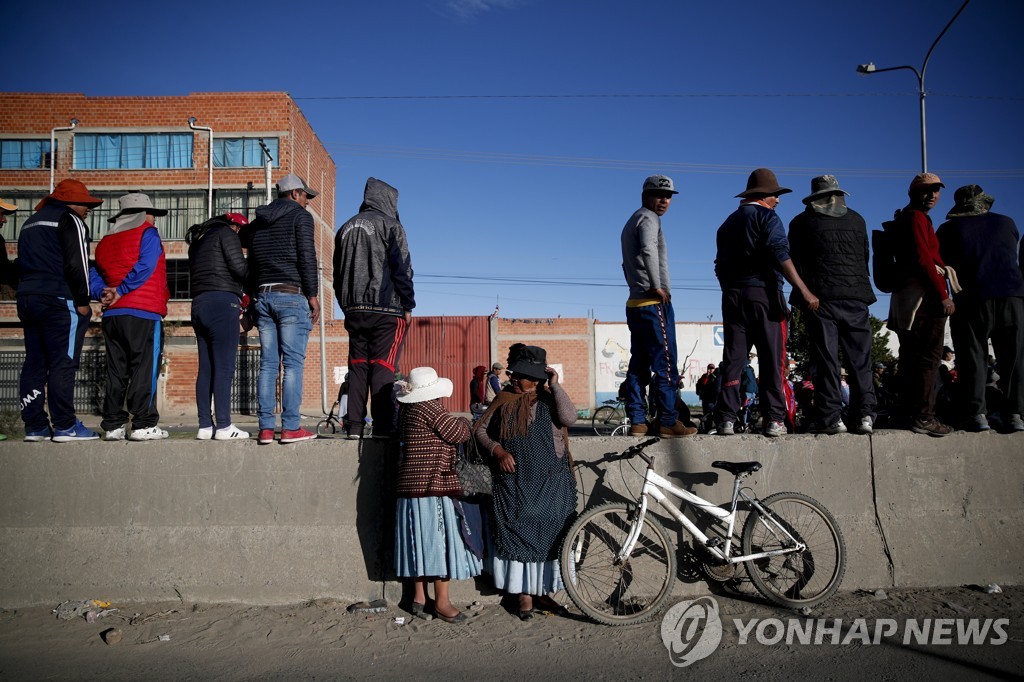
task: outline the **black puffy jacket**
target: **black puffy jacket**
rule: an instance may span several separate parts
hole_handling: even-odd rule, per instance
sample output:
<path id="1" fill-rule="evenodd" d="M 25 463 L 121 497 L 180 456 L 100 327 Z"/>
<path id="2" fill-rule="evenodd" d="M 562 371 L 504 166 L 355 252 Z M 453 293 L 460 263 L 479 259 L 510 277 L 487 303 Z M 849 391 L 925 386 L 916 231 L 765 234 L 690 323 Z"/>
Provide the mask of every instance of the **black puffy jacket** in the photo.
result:
<path id="1" fill-rule="evenodd" d="M 230 223 L 223 219 L 216 217 L 204 224 L 205 230 L 197 230 L 190 243 L 188 253 L 191 281 L 191 293 L 193 298 L 198 294 L 210 291 L 225 291 L 234 293 L 241 297 L 248 272 L 247 264 L 243 254 L 239 237 L 231 228 Z"/>
<path id="2" fill-rule="evenodd" d="M 823 301 L 840 300 L 856 300 L 870 305 L 876 301 L 869 277 L 868 264 L 870 254 L 865 220 L 855 211 L 850 208 L 845 215 L 838 217 L 822 214 L 808 208 L 791 221 L 788 236 L 792 261 L 808 288 Z M 789 300 L 795 305 L 801 305 L 803 300 L 795 288 Z"/>

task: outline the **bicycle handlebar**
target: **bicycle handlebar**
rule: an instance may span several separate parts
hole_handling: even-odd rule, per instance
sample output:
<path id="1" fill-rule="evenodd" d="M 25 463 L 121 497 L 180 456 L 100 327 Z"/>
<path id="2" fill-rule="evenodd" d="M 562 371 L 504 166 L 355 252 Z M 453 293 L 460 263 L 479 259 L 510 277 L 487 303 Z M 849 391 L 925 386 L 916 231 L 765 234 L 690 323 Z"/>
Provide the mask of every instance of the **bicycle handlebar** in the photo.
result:
<path id="1" fill-rule="evenodd" d="M 660 442 L 661 437 L 654 437 L 645 441 L 631 446 L 618 455 L 611 455 L 606 457 L 606 461 L 614 461 L 632 458 L 639 455 L 649 464 L 653 461 L 649 456 L 643 454 L 643 450 L 651 445 Z"/>

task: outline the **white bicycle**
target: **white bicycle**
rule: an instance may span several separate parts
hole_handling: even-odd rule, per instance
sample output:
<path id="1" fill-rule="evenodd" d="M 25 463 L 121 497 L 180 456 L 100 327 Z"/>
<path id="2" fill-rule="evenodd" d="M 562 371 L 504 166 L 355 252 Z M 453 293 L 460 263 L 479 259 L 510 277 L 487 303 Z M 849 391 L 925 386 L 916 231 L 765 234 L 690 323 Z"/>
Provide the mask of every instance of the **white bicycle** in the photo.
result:
<path id="1" fill-rule="evenodd" d="M 585 510 L 571 526 L 560 550 L 562 578 L 571 600 L 589 618 L 608 625 L 630 625 L 650 619 L 665 606 L 676 578 L 676 549 L 663 525 L 648 512 L 648 499 L 653 498 L 695 538 L 695 546 L 703 547 L 705 573 L 713 580 L 724 582 L 736 579 L 736 568 L 742 562 L 756 590 L 772 603 L 791 608 L 811 607 L 826 601 L 838 588 L 845 572 L 846 547 L 835 517 L 821 504 L 804 494 L 788 492 L 776 493 L 760 501 L 742 481 L 762 467 L 760 462 L 712 462 L 712 466 L 735 475 L 731 505 L 721 507 L 678 487 L 654 471 L 654 457 L 642 451 L 661 439 L 652 438 L 605 459 L 610 462 L 640 456 L 647 464 L 642 488 L 634 503 L 607 503 Z M 707 524 L 705 532 L 670 501 L 665 492 L 689 504 Z M 747 513 L 741 535 L 737 535 L 737 512 Z"/>

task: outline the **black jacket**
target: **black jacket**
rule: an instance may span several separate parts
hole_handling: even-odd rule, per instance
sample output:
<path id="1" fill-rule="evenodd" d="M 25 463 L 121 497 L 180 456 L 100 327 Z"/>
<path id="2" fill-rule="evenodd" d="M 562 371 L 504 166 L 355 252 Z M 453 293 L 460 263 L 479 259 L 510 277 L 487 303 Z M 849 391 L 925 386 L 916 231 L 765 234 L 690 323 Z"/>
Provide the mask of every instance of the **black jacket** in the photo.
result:
<path id="1" fill-rule="evenodd" d="M 247 264 L 242 252 L 240 239 L 232 230 L 229 223 L 222 218 L 216 217 L 204 224 L 205 229 L 197 234 L 190 243 L 188 252 L 192 297 L 208 291 L 225 291 L 233 293 L 241 297 L 248 270 Z"/>
<path id="2" fill-rule="evenodd" d="M 870 305 L 876 301 L 869 277 L 868 265 L 870 254 L 865 220 L 855 211 L 849 208 L 845 215 L 838 217 L 822 214 L 808 208 L 791 221 L 788 236 L 792 261 L 808 288 L 823 301 L 842 300 L 855 300 Z M 794 289 L 790 298 L 791 304 L 803 306 L 803 297 Z"/>
<path id="3" fill-rule="evenodd" d="M 249 250 L 250 279 L 255 285 L 272 284 L 289 284 L 300 286 L 303 296 L 310 297 L 318 295 L 318 279 L 313 216 L 292 199 L 279 198 L 268 205 L 257 207 L 255 219 L 242 229 L 242 242 Z"/>
<path id="4" fill-rule="evenodd" d="M 73 300 L 76 307 L 89 305 L 90 300 L 89 277 L 89 241 L 88 230 L 82 219 L 63 203 L 55 200 L 47 200 L 42 207 L 23 224 L 18 240 L 20 281 L 17 291 L 18 295 L 44 295 Z"/>

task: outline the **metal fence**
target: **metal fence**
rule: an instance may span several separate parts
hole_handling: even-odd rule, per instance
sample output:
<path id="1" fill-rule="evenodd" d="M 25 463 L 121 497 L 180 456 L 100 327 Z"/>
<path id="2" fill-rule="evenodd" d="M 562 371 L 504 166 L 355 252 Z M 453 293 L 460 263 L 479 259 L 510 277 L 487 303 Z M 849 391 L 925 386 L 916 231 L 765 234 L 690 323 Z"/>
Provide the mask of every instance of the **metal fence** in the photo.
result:
<path id="1" fill-rule="evenodd" d="M 100 414 L 105 376 L 105 353 L 101 350 L 83 350 L 75 383 L 74 404 L 76 412 L 83 414 Z M 257 389 L 260 355 L 260 348 L 240 347 L 238 361 L 231 391 L 231 413 L 250 415 L 257 414 Z M 0 411 L 20 410 L 20 374 L 26 355 L 24 351 L 1 351 L 0 356 Z"/>

